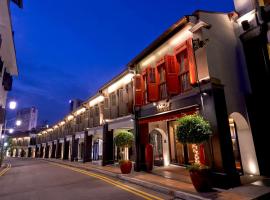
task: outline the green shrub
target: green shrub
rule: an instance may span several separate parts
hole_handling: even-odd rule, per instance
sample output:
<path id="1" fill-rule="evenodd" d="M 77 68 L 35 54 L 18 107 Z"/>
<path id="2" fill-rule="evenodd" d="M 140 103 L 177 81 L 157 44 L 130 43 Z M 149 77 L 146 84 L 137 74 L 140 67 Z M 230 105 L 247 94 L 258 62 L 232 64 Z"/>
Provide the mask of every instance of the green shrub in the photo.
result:
<path id="1" fill-rule="evenodd" d="M 204 142 L 207 141 L 212 133 L 211 128 L 209 122 L 203 119 L 204 118 L 199 115 L 196 114 L 192 115 L 188 115 L 181 118 L 177 120 L 179 124 L 177 127 L 176 134 L 178 140 L 182 143 L 199 144 Z"/>
<path id="2" fill-rule="evenodd" d="M 116 146 L 121 148 L 130 147 L 132 146 L 134 139 L 134 137 L 132 133 L 124 130 L 122 130 L 115 136 L 114 141 Z"/>

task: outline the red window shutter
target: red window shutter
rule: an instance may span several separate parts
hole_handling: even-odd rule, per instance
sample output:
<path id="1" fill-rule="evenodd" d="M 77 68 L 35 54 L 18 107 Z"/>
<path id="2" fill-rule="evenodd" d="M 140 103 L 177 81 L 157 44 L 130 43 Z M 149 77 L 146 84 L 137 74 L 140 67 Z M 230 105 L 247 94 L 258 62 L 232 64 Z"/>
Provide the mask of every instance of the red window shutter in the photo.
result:
<path id="1" fill-rule="evenodd" d="M 143 83 L 143 79 L 142 75 L 138 74 L 137 74 L 134 79 L 135 93 L 135 106 L 142 106 L 144 101 L 144 97 L 143 88 L 144 84 Z"/>
<path id="2" fill-rule="evenodd" d="M 155 68 L 150 67 L 148 68 L 147 69 L 147 90 L 148 102 L 154 102 L 159 100 L 159 89 L 157 79 L 157 69 Z"/>
<path id="3" fill-rule="evenodd" d="M 175 56 L 173 56 L 167 55 L 166 57 L 165 55 L 166 76 L 167 90 L 169 95 L 178 94 L 180 90 L 178 78 L 178 75 L 176 67 L 176 61 Z"/>
<path id="4" fill-rule="evenodd" d="M 191 85 L 195 85 L 197 83 L 197 79 L 195 61 L 193 50 L 192 39 L 189 39 L 187 42 L 188 59 L 189 63 L 189 69 L 190 79 L 190 83 Z"/>

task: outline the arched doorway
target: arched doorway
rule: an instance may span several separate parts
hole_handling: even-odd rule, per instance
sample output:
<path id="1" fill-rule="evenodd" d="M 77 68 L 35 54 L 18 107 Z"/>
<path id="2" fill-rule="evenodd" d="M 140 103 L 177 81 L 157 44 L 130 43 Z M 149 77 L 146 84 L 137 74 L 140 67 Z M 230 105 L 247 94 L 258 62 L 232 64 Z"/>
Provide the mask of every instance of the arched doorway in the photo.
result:
<path id="1" fill-rule="evenodd" d="M 154 165 L 157 166 L 162 166 L 164 165 L 163 150 L 163 141 L 161 132 L 156 129 L 154 129 L 154 130 L 150 132 L 150 144 L 154 145 L 153 146 L 153 153 Z"/>
<path id="2" fill-rule="evenodd" d="M 236 167 L 239 171 L 244 173 L 245 174 L 260 175 L 259 170 L 253 139 L 252 133 L 246 120 L 240 113 L 235 112 L 230 115 L 229 120 L 232 142 L 235 159 Z"/>

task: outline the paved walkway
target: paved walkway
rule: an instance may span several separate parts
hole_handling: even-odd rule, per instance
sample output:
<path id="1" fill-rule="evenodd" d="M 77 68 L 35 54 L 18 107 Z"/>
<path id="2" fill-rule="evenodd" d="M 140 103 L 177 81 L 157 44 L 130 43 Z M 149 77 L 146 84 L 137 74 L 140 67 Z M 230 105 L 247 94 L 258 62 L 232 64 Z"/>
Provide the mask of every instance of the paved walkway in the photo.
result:
<path id="1" fill-rule="evenodd" d="M 234 200 L 242 200 L 261 199 L 257 197 L 265 196 L 262 199 L 269 200 L 270 198 L 270 187 L 265 186 L 268 184 L 262 184 L 258 183 L 253 184 L 249 184 L 227 190 L 214 190 L 213 192 L 203 193 L 198 193 L 194 188 L 190 180 L 186 179 L 185 174 L 183 176 L 183 181 L 166 178 L 160 175 L 150 173 L 142 172 L 134 172 L 134 170 L 131 174 L 125 175 L 121 174 L 119 167 L 113 165 L 107 166 L 101 166 L 88 163 L 73 162 L 56 159 L 45 159 L 48 161 L 55 162 L 81 168 L 87 170 L 94 171 L 118 178 L 143 186 L 162 192 L 173 195 L 179 198 L 186 199 L 210 199 L 225 200 L 229 199 Z M 266 181 L 270 183 L 270 179 L 266 180 Z"/>

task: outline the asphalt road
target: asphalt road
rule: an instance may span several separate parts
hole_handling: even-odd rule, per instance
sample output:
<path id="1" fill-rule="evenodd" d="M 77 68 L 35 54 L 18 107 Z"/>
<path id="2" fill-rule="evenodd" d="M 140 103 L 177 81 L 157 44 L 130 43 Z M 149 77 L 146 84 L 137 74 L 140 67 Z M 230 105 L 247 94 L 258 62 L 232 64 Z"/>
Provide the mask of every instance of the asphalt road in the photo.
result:
<path id="1" fill-rule="evenodd" d="M 114 200 L 112 199 L 122 200 L 157 199 L 155 200 L 168 199 L 172 199 L 172 197 L 168 196 L 134 185 L 122 182 L 118 183 L 117 180 L 95 174 L 80 170 L 72 169 L 62 166 L 55 165 L 41 160 L 27 159 L 18 159 L 10 159 L 11 167 L 6 173 L 1 176 L 1 171 L 0 174 L 0 200 L 63 200 L 83 200 L 85 199 L 89 200 L 93 199 L 104 200 Z"/>

